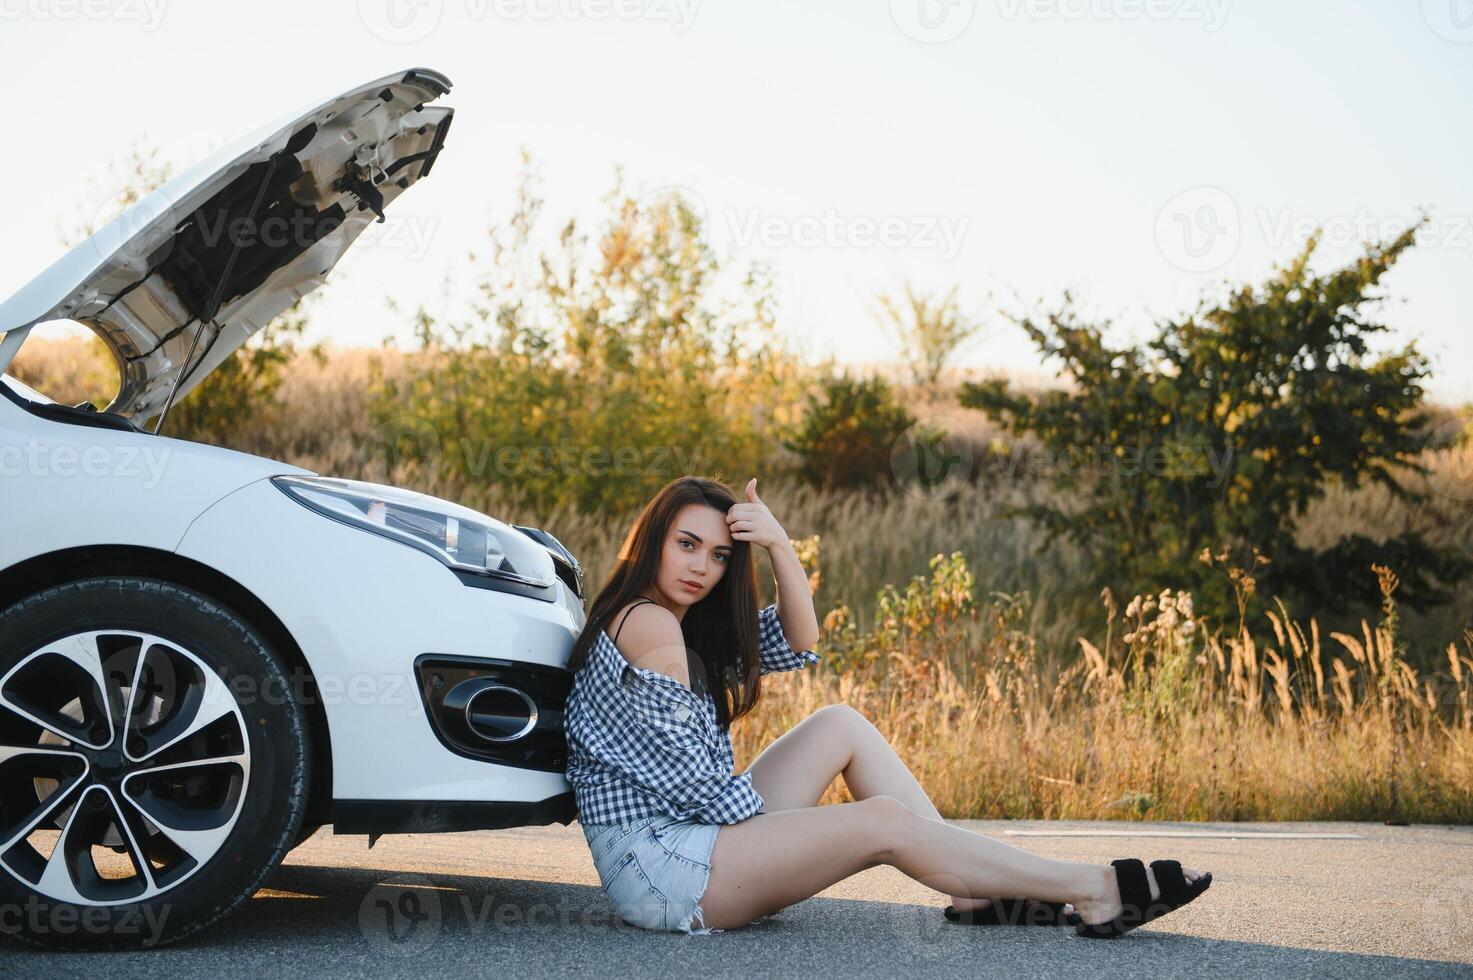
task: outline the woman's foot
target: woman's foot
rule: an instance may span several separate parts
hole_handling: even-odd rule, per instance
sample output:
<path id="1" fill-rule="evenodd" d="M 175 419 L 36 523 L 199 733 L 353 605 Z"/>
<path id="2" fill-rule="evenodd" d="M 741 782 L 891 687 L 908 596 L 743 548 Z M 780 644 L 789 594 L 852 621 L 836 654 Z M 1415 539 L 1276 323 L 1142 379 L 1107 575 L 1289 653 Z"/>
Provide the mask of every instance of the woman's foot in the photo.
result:
<path id="1" fill-rule="evenodd" d="M 1076 921 L 1072 915 L 1072 907 L 1061 903 L 1015 898 L 997 898 L 989 901 L 968 900 L 969 909 L 960 910 L 954 905 L 948 905 L 943 911 L 946 920 L 955 923 L 982 926 L 1043 926 L 1074 925 Z"/>
<path id="2" fill-rule="evenodd" d="M 1084 896 L 1074 903 L 1074 910 L 1086 925 L 1107 924 L 1123 911 L 1123 907 L 1116 873 L 1114 866 L 1105 866 L 1098 869 L 1099 879 L 1097 888 L 1092 890 L 1092 894 Z M 1147 865 L 1145 872 L 1150 890 L 1150 897 L 1153 902 L 1161 897 L 1161 890 L 1152 869 Z M 1189 886 L 1197 882 L 1204 874 L 1200 870 L 1182 867 L 1182 876 Z"/>
<path id="3" fill-rule="evenodd" d="M 968 912 L 989 907 L 993 904 L 991 899 L 971 899 L 952 896 L 952 905 L 959 912 Z M 1064 908 L 1066 913 L 1073 913 L 1076 909 L 1071 905 L 1065 904 Z M 1033 908 L 1041 903 L 1029 899 L 1029 908 Z"/>
<path id="4" fill-rule="evenodd" d="M 953 896 L 951 905 L 959 912 L 968 912 L 989 907 L 993 902 L 989 899 L 972 899 Z"/>

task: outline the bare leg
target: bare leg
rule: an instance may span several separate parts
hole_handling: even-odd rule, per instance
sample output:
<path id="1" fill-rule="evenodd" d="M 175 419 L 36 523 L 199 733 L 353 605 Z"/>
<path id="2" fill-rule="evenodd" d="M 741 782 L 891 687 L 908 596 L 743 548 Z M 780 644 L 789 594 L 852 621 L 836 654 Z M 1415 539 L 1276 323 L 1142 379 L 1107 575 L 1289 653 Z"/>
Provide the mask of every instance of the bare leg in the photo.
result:
<path id="1" fill-rule="evenodd" d="M 763 798 L 768 812 L 815 806 L 835 777 L 841 773 L 850 792 L 856 801 L 880 795 L 894 797 L 915 813 L 937 821 L 944 821 L 925 791 L 885 738 L 862 713 L 845 704 L 833 704 L 820 708 L 769 745 L 749 767 L 754 787 Z M 948 897 L 958 909 L 965 910 L 988 905 L 990 898 L 953 894 Z M 996 897 L 1024 897 L 1000 894 Z"/>
<path id="2" fill-rule="evenodd" d="M 878 864 L 889 864 L 921 883 L 946 893 L 968 895 L 1024 895 L 1043 900 L 1072 903 L 1091 912 L 1086 921 L 1103 921 L 1115 913 L 1108 908 L 1115 878 L 1110 867 L 1049 859 L 916 813 L 894 797 L 876 795 L 854 803 L 769 812 L 720 828 L 712 857 L 712 871 L 701 902 L 705 925 L 718 928 L 737 927 L 811 896 L 838 881 Z"/>

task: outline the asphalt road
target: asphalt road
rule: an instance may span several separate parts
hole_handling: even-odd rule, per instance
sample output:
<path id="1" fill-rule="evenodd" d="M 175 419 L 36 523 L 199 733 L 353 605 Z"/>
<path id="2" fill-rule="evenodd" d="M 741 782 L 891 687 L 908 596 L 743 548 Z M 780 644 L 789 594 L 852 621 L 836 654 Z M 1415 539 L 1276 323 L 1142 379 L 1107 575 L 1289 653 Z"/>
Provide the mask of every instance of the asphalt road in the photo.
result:
<path id="1" fill-rule="evenodd" d="M 384 837 L 370 851 L 366 838 L 321 832 L 293 853 L 256 896 L 206 934 L 175 946 L 137 954 L 47 954 L 0 942 L 0 974 L 33 977 L 287 977 L 499 975 L 504 976 L 904 976 L 1111 977 L 1116 976 L 1473 977 L 1473 828 L 1355 824 L 1264 824 L 1242 825 L 996 822 L 958 821 L 960 825 L 1054 856 L 1105 862 L 1117 856 L 1174 857 L 1214 872 L 1214 887 L 1196 903 L 1116 942 L 1079 941 L 1068 929 L 962 927 L 941 918 L 944 898 L 889 868 L 874 868 L 752 926 L 705 936 L 649 933 L 616 920 L 602 893 L 578 824 L 480 833 Z M 1014 836 L 1019 831 L 1128 833 L 1132 837 Z M 1357 836 L 1345 839 L 1263 836 L 1274 833 Z M 1171 839 L 1152 835 L 1181 833 L 1238 835 Z"/>

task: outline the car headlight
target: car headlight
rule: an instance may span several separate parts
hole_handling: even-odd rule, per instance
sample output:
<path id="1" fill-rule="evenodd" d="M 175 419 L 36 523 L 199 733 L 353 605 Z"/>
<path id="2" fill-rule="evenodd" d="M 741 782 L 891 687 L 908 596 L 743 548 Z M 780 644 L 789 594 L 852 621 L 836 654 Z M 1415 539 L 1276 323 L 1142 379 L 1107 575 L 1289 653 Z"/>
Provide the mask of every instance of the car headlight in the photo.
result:
<path id="1" fill-rule="evenodd" d="M 271 481 L 293 499 L 319 514 L 419 549 L 438 558 L 453 570 L 502 578 L 543 588 L 552 586 L 556 578 L 553 559 L 546 549 L 503 522 L 456 504 L 413 491 L 351 480 L 316 477 L 278 476 Z"/>

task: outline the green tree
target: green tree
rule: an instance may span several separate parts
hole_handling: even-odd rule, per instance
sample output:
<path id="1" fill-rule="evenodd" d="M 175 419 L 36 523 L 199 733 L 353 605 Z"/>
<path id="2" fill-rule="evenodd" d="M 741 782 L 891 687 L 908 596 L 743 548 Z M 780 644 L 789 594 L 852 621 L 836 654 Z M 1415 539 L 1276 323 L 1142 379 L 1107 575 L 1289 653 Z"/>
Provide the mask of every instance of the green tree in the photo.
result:
<path id="1" fill-rule="evenodd" d="M 858 379 L 846 373 L 822 379 L 818 390 L 809 393 L 802 421 L 785 445 L 800 457 L 799 474 L 809 484 L 834 489 L 850 489 L 874 485 L 890 477 L 892 452 L 915 420 L 896 400 L 889 384 L 882 378 Z"/>
<path id="2" fill-rule="evenodd" d="M 1052 481 L 1073 504 L 1037 503 L 1017 510 L 1042 522 L 1050 539 L 1066 534 L 1085 545 L 1101 582 L 1137 589 L 1189 585 L 1225 612 L 1229 604 L 1198 557 L 1205 549 L 1234 548 L 1242 561 L 1257 546 L 1271 561 L 1258 577 L 1265 589 L 1303 598 L 1329 612 L 1378 602 L 1379 593 L 1371 562 L 1392 566 L 1401 578 L 1405 605 L 1419 610 L 1449 599 L 1445 586 L 1469 574 L 1468 561 L 1408 530 L 1380 539 L 1355 533 L 1316 551 L 1295 541 L 1296 522 L 1334 479 L 1352 487 L 1374 481 L 1402 500 L 1420 500 L 1397 475 L 1418 471 L 1427 362 L 1414 345 L 1374 354 L 1370 343 L 1388 328 L 1371 315 L 1382 278 L 1414 241 L 1415 228 L 1392 241 L 1367 245 L 1365 257 L 1321 276 L 1309 270 L 1318 238 L 1260 287 L 1244 286 L 1178 322 L 1165 322 L 1145 346 L 1111 347 L 1099 326 L 1081 322 L 1070 298 L 1043 322 L 1019 320 L 1041 354 L 1060 360 L 1070 387 L 1029 397 L 1011 392 L 1005 380 L 965 384 L 961 403 L 982 410 L 1016 433 L 1033 432 L 1057 463 Z"/>
<path id="3" fill-rule="evenodd" d="M 600 225 L 589 235 L 574 220 L 561 225 L 551 242 L 539 234 L 543 207 L 532 166 L 526 159 L 510 221 L 491 230 L 488 252 L 472 256 L 474 302 L 451 318 L 418 311 L 415 368 L 405 380 L 385 379 L 374 402 L 385 444 L 408 425 L 428 433 L 435 456 L 428 471 L 408 472 L 408 482 L 431 482 L 445 492 L 471 495 L 497 484 L 539 509 L 565 505 L 584 513 L 637 507 L 665 482 L 685 473 L 706 472 L 741 480 L 769 464 L 777 432 L 795 417 L 800 362 L 777 340 L 770 286 L 762 269 L 731 270 L 723 266 L 709 244 L 701 211 L 695 203 L 675 193 L 630 194 L 617 178 Z"/>

